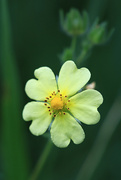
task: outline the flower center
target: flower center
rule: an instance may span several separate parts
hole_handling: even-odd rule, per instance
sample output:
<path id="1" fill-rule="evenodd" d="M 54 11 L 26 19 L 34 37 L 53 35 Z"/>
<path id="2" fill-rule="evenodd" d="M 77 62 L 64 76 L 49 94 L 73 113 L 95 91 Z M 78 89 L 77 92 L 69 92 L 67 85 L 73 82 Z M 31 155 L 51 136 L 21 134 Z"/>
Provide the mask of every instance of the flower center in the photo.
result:
<path id="1" fill-rule="evenodd" d="M 63 100 L 59 97 L 55 97 L 51 102 L 51 107 L 56 110 L 62 109 L 64 105 L 63 102 Z"/>
<path id="2" fill-rule="evenodd" d="M 50 94 L 50 96 L 46 97 L 44 101 L 45 102 L 44 104 L 47 108 L 49 112 L 49 114 L 53 116 L 53 117 L 57 117 L 56 116 L 59 112 L 60 116 L 63 112 L 64 115 L 67 113 L 65 112 L 69 110 L 69 105 L 70 101 L 68 97 L 60 92 L 60 90 L 58 90 L 55 94 L 55 91 Z"/>

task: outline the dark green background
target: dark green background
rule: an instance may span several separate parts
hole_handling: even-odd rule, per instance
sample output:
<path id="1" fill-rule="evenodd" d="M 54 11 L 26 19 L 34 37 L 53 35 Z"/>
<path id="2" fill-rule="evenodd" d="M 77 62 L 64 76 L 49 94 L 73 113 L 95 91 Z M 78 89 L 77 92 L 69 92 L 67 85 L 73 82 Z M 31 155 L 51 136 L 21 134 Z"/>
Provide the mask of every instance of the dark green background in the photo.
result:
<path id="1" fill-rule="evenodd" d="M 59 19 L 59 10 L 63 9 L 65 14 L 73 7 L 77 8 L 80 12 L 86 9 L 89 14 L 90 24 L 94 21 L 96 17 L 100 17 L 100 22 L 104 21 L 108 21 L 108 29 L 115 28 L 114 34 L 106 44 L 94 47 L 93 52 L 84 65 L 86 67 L 91 71 L 92 75 L 91 81 L 96 81 L 98 90 L 103 94 L 104 99 L 104 103 L 99 109 L 101 116 L 101 122 L 94 126 L 82 125 L 86 134 L 86 139 L 82 144 L 76 145 L 72 143 L 65 149 L 60 149 L 54 146 L 40 176 L 40 180 L 74 180 L 79 171 L 80 168 L 94 142 L 100 128 L 104 121 L 104 119 L 113 103 L 118 93 L 120 93 L 121 81 L 121 0 L 87 0 L 83 1 L 73 0 L 65 1 L 67 0 L 44 0 L 46 1 L 38 0 L 7 0 L 9 16 L 9 21 L 11 28 L 11 33 L 12 43 L 17 70 L 17 74 L 19 74 L 19 82 L 20 86 L 19 88 L 21 96 L 21 103 L 19 110 L 18 119 L 15 119 L 16 125 L 13 122 L 13 113 L 9 118 L 8 124 L 3 122 L 5 118 L 1 118 L 1 148 L 0 169 L 1 179 L 5 178 L 4 172 L 6 173 L 15 169 L 15 176 L 11 176 L 8 180 L 18 179 L 22 180 L 27 179 L 28 174 L 30 174 L 35 165 L 37 160 L 45 145 L 47 140 L 42 136 L 36 137 L 31 134 L 28 129 L 30 124 L 23 121 L 21 115 L 23 107 L 30 99 L 25 95 L 24 88 L 26 81 L 34 77 L 33 73 L 35 69 L 45 65 L 50 67 L 57 75 L 61 66 L 58 56 L 63 50 L 64 48 L 70 46 L 71 38 L 65 35 L 60 28 Z M 111 138 L 104 155 L 92 178 L 94 180 L 110 179 L 111 180 L 119 180 L 121 176 L 121 123 L 120 123 Z M 2 65 L 1 68 L 1 90 L 2 99 L 4 95 L 4 70 Z M 3 137 L 7 133 L 6 137 L 11 136 L 12 131 L 12 137 L 15 137 L 15 141 L 11 141 L 11 137 L 9 142 Z M 6 62 L 5 66 L 9 69 L 9 64 Z M 20 133 L 17 137 L 16 127 Z M 1 14 L 0 23 L 4 19 Z M 1 40 L 0 46 L 1 50 L 3 45 Z M 18 150 L 14 149 L 14 145 L 17 146 Z M 11 158 L 11 153 L 14 157 L 15 152 L 16 157 Z M 16 159 L 20 159 L 21 165 L 19 163 Z M 13 168 L 19 165 L 21 166 L 18 168 Z M 20 119 L 19 124 L 16 122 Z M 22 163 L 26 166 L 23 168 Z M 14 84 L 16 88 L 18 84 Z M 2 32 L 2 28 L 1 26 L 0 31 Z M 1 61 L 4 61 L 1 56 Z M 14 124 L 9 126 L 9 123 Z M 21 155 L 22 160 L 18 155 Z M 8 127 L 9 131 L 5 129 Z M 2 40 L 2 33 L 1 33 L 1 38 Z M 3 102 L 2 100 L 1 107 L 2 106 Z"/>

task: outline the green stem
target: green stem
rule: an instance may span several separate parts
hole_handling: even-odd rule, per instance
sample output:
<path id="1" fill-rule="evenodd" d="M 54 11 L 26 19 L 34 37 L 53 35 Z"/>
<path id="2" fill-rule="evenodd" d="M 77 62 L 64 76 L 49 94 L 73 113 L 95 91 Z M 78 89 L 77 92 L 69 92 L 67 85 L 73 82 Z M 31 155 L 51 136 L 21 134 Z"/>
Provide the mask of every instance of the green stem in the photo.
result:
<path id="1" fill-rule="evenodd" d="M 121 96 L 117 97 L 113 105 L 104 121 L 104 122 L 99 132 L 94 144 L 87 157 L 85 161 L 80 170 L 76 180 L 90 180 L 101 160 L 107 147 L 112 135 L 113 134 L 121 119 Z"/>
<path id="2" fill-rule="evenodd" d="M 76 47 L 77 36 L 73 36 L 71 44 L 71 48 L 73 56 L 74 56 L 75 51 Z"/>
<path id="3" fill-rule="evenodd" d="M 35 167 L 35 169 L 34 169 L 32 174 L 29 180 L 36 180 L 37 179 L 39 175 L 42 170 L 43 166 L 44 166 L 50 152 L 52 147 L 52 143 L 49 139 L 48 141 L 43 152 L 38 161 Z"/>
<path id="4" fill-rule="evenodd" d="M 77 37 L 75 36 L 73 36 L 71 46 L 72 50 L 75 50 Z"/>
<path id="5" fill-rule="evenodd" d="M 76 64 L 79 65 L 82 63 L 85 58 L 87 54 L 87 51 L 84 49 L 83 49 L 80 55 L 77 59 Z"/>
<path id="6" fill-rule="evenodd" d="M 84 42 L 83 42 L 82 46 L 82 50 L 80 54 L 77 58 L 76 63 L 79 67 L 83 61 L 89 56 L 90 52 L 90 51 L 93 46 L 90 42 L 86 41 Z"/>

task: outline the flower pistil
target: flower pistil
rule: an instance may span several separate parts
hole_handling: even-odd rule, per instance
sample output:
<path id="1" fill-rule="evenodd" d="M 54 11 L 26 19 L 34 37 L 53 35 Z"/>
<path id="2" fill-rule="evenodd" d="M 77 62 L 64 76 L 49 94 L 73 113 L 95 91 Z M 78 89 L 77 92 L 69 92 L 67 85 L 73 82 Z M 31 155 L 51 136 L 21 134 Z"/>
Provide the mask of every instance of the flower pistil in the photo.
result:
<path id="1" fill-rule="evenodd" d="M 56 94 L 55 91 L 51 93 L 52 94 L 48 97 L 46 97 L 45 102 L 47 103 L 43 104 L 48 108 L 49 114 L 54 116 L 55 118 L 58 113 L 60 114 L 63 113 L 65 115 L 66 113 L 64 112 L 69 110 L 68 104 L 70 101 L 67 96 L 68 95 L 63 95 L 62 92 L 61 94 L 59 89 Z"/>

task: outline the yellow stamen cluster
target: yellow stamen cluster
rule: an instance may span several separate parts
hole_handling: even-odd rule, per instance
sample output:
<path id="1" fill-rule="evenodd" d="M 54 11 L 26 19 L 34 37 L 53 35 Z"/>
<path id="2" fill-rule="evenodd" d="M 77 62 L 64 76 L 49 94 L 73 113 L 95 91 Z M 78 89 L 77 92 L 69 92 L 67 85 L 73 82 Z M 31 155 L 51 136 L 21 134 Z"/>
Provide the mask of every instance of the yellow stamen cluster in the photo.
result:
<path id="1" fill-rule="evenodd" d="M 55 93 L 55 91 L 52 93 L 51 94 L 49 97 L 46 97 L 45 102 L 45 104 L 44 105 L 48 108 L 49 114 L 54 116 L 55 118 L 58 113 L 61 115 L 63 112 L 64 116 L 66 114 L 65 111 L 69 110 L 69 107 L 67 106 L 70 101 L 66 95 L 63 96 L 62 92 L 61 94 L 60 91 L 59 89 L 57 93 Z"/>
<path id="2" fill-rule="evenodd" d="M 59 97 L 55 97 L 51 102 L 51 106 L 53 109 L 58 110 L 63 108 L 63 100 Z"/>

